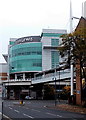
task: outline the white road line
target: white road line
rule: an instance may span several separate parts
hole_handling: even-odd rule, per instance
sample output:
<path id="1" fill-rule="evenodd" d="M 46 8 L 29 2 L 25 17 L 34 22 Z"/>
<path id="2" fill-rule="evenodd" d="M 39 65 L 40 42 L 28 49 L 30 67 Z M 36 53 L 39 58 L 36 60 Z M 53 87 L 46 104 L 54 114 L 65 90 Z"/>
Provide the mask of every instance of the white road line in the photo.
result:
<path id="1" fill-rule="evenodd" d="M 57 115 L 58 117 L 62 117 L 63 116 Z"/>
<path id="2" fill-rule="evenodd" d="M 13 110 L 18 113 L 20 112 L 17 110 Z"/>
<path id="3" fill-rule="evenodd" d="M 55 114 L 49 113 L 47 113 L 49 112 L 45 113 L 53 116 L 57 116 Z"/>
<path id="4" fill-rule="evenodd" d="M 46 114 L 48 114 L 54 116 L 62 117 L 63 116 L 57 115 L 50 113 L 47 112 Z"/>
<path id="5" fill-rule="evenodd" d="M 12 109 L 10 106 L 9 109 Z"/>
<path id="6" fill-rule="evenodd" d="M 37 112 L 41 112 L 39 110 L 31 109 L 32 110 Z"/>
<path id="7" fill-rule="evenodd" d="M 7 116 L 3 114 L 4 117 L 10 120 L 13 120 L 11 119 Z M 1 111 L 0 114 L 2 115 Z"/>
<path id="8" fill-rule="evenodd" d="M 28 117 L 33 119 L 33 117 L 23 113 L 24 116 Z"/>

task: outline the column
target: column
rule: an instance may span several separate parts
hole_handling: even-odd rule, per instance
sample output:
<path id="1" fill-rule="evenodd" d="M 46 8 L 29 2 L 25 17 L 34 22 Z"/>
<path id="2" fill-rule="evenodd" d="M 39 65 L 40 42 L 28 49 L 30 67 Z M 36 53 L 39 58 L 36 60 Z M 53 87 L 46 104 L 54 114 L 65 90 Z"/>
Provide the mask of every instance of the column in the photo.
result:
<path id="1" fill-rule="evenodd" d="M 25 80 L 25 73 L 23 73 L 23 80 Z"/>
<path id="2" fill-rule="evenodd" d="M 17 78 L 17 74 L 15 74 L 15 81 Z"/>

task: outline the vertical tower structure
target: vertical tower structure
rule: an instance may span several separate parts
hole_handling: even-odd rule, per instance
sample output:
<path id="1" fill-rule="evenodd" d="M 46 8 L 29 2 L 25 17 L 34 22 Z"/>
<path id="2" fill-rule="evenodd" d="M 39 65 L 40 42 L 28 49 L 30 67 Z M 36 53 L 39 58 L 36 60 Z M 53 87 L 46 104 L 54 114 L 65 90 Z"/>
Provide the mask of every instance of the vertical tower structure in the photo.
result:
<path id="1" fill-rule="evenodd" d="M 86 18 L 86 0 L 83 4 L 82 2 L 82 17 Z"/>

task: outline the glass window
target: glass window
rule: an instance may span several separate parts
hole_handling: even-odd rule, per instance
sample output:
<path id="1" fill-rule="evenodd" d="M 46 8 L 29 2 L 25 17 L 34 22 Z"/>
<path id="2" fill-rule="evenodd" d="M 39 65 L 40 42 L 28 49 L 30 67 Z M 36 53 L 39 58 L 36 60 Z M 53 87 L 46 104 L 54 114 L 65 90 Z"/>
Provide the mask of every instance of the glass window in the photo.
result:
<path id="1" fill-rule="evenodd" d="M 52 64 L 52 68 L 55 68 L 59 63 L 59 55 L 58 51 L 51 51 L 51 58 Z"/>
<path id="2" fill-rule="evenodd" d="M 58 46 L 59 44 L 59 39 L 51 39 L 51 45 L 54 46 Z"/>

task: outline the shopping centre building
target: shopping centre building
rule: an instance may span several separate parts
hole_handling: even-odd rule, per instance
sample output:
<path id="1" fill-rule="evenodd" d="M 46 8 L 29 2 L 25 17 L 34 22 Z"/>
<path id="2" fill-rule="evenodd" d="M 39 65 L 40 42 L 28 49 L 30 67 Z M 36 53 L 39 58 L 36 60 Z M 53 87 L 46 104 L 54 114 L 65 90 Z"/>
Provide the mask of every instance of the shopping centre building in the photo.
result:
<path id="1" fill-rule="evenodd" d="M 57 49 L 58 46 L 61 42 L 61 36 L 62 34 L 66 34 L 67 32 L 66 30 L 52 29 L 43 29 L 42 32 L 43 33 L 39 36 L 30 36 L 19 38 L 11 38 L 9 42 L 8 49 L 8 56 L 7 58 L 5 54 L 4 57 L 9 59 L 7 61 L 8 65 L 8 82 L 5 82 L 5 85 L 8 93 L 7 94 L 8 98 L 13 99 L 18 99 L 22 96 L 23 99 L 26 95 L 29 95 L 34 94 L 34 96 L 37 96 L 37 92 L 40 93 L 40 88 L 42 91 L 42 88 L 43 84 L 40 84 L 37 86 L 34 85 L 33 92 L 31 92 L 32 88 L 31 89 L 32 83 L 32 78 L 34 78 L 36 73 L 48 70 L 53 69 L 59 66 L 59 62 L 61 62 L 61 59 L 59 53 Z"/>
<path id="2" fill-rule="evenodd" d="M 59 52 L 57 50 L 57 46 L 58 46 L 61 39 L 60 37 L 61 35 L 66 33 L 66 30 L 47 29 L 43 29 L 41 36 L 32 36 L 24 37 L 17 39 L 10 40 L 9 51 L 8 55 L 9 71 L 9 75 L 10 79 L 26 79 L 33 78 L 35 73 L 47 70 L 54 68 L 59 65 Z"/>

